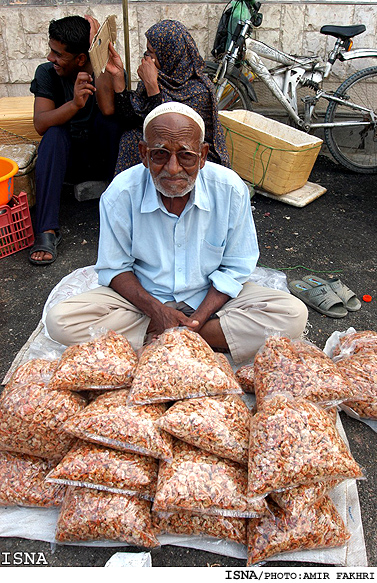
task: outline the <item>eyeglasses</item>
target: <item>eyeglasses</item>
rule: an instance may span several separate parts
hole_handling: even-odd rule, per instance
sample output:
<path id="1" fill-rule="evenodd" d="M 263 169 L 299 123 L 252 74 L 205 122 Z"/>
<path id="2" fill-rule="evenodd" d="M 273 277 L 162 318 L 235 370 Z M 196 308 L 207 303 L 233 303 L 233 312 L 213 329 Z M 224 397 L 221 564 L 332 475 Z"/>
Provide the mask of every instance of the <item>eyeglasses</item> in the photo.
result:
<path id="1" fill-rule="evenodd" d="M 191 168 L 197 165 L 198 161 L 201 156 L 201 154 L 195 152 L 184 150 L 182 150 L 174 153 L 178 161 L 179 165 L 185 168 Z M 147 148 L 149 152 L 150 159 L 157 165 L 165 165 L 170 159 L 173 153 L 166 149 L 162 148 Z"/>

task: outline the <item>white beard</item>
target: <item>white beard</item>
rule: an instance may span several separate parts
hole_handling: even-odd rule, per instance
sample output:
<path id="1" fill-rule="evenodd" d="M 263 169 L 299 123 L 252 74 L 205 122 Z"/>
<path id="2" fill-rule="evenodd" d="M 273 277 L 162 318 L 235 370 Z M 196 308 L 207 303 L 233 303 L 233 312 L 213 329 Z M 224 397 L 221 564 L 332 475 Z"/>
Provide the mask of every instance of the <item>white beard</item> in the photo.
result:
<path id="1" fill-rule="evenodd" d="M 163 187 L 160 180 L 171 175 L 167 174 L 169 173 L 161 172 L 158 177 L 151 176 L 157 191 L 161 193 L 164 196 L 168 198 L 179 198 L 183 197 L 192 191 L 194 187 L 196 181 L 196 177 L 190 177 L 186 186 L 183 191 L 177 192 L 169 192 Z M 184 178 L 186 179 L 187 175 L 185 174 Z"/>

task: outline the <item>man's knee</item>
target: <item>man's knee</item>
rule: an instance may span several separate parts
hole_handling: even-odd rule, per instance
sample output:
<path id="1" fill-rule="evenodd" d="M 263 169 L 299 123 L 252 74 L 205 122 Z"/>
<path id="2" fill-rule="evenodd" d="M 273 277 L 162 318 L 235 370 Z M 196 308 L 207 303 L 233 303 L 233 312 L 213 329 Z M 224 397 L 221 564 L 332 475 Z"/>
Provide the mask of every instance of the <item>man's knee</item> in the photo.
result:
<path id="1" fill-rule="evenodd" d="M 70 136 L 68 128 L 64 126 L 52 126 L 45 132 L 39 145 L 38 152 L 40 147 L 46 146 L 50 147 L 50 144 L 55 145 L 61 141 L 63 144 L 69 145 L 70 140 Z"/>
<path id="2" fill-rule="evenodd" d="M 287 320 L 287 324 L 289 336 L 293 338 L 298 338 L 302 334 L 305 329 L 307 323 L 308 317 L 308 310 L 305 304 L 299 299 L 289 294 L 289 317 Z"/>
<path id="3" fill-rule="evenodd" d="M 66 310 L 63 309 L 64 305 L 64 302 L 57 304 L 51 308 L 47 313 L 45 323 L 46 329 L 51 339 L 63 345 L 68 346 L 75 343 L 75 341 L 72 337 L 72 329 L 70 333 L 68 327 L 67 329 L 65 314 L 66 316 Z"/>
<path id="4" fill-rule="evenodd" d="M 52 126 L 44 134 L 38 148 L 38 155 L 36 165 L 36 172 L 40 168 L 44 169 L 46 163 L 50 163 L 50 159 L 52 160 L 58 157 L 60 163 L 62 163 L 62 157 L 68 155 L 71 146 L 71 142 L 68 130 L 63 126 Z"/>

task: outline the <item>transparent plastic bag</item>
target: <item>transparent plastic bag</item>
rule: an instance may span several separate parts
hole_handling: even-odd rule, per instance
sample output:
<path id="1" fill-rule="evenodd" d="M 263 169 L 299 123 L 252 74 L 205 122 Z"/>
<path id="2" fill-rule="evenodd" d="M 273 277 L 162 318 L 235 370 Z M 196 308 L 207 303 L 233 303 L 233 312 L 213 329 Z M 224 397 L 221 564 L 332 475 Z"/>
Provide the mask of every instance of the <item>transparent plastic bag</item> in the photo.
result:
<path id="1" fill-rule="evenodd" d="M 157 422 L 160 427 L 174 436 L 200 449 L 245 465 L 248 463 L 250 412 L 243 400 L 237 395 L 228 395 L 224 397 L 206 397 L 179 401 L 173 404 Z"/>
<path id="2" fill-rule="evenodd" d="M 46 481 L 60 484 L 78 486 L 82 486 L 125 494 L 133 495 L 152 500 L 156 490 L 158 471 L 158 460 L 148 456 L 119 451 L 94 444 L 82 442 L 78 442 L 66 456 L 61 460 L 59 464 L 50 471 L 46 477 Z"/>
<path id="3" fill-rule="evenodd" d="M 57 367 L 49 382 L 49 387 L 55 389 L 68 389 L 74 391 L 130 388 L 137 365 L 137 355 L 126 338 L 110 330 L 106 332 L 98 331 L 97 335 L 93 335 L 93 339 L 87 342 L 70 346 L 64 351 Z"/>
<path id="4" fill-rule="evenodd" d="M 55 537 L 58 543 L 85 541 L 118 541 L 145 548 L 154 548 L 159 546 L 159 542 L 154 533 L 151 521 L 150 502 L 135 496 L 128 496 L 102 490 L 98 490 L 82 487 L 74 487 L 70 486 L 67 490 L 58 520 Z"/>
<path id="5" fill-rule="evenodd" d="M 31 359 L 18 366 L 10 378 L 8 385 L 19 384 L 23 385 L 31 383 L 38 384 L 47 385 L 58 364 L 59 359 L 54 359 L 50 360 L 45 358 L 34 358 L 36 359 Z"/>
<path id="6" fill-rule="evenodd" d="M 63 430 L 64 423 L 72 416 L 83 410 L 86 405 L 86 400 L 77 394 L 70 391 L 56 391 L 37 384 L 20 385 L 16 384 L 5 387 L 0 397 L 0 450 L 27 454 L 48 459 L 60 460 L 71 448 L 75 439 Z"/>
<path id="7" fill-rule="evenodd" d="M 332 350 L 332 357 L 335 362 L 339 362 L 340 359 L 360 353 L 372 353 L 377 354 L 377 331 L 368 330 L 362 331 L 356 331 L 353 329 L 349 329 L 346 333 L 340 334 Z"/>
<path id="8" fill-rule="evenodd" d="M 250 566 L 282 553 L 310 549 L 335 547 L 344 545 L 350 539 L 350 534 L 329 496 L 325 496 L 299 513 L 288 513 L 275 506 L 271 514 L 259 518 L 255 518 L 248 521 L 248 551 L 247 566 Z"/>
<path id="9" fill-rule="evenodd" d="M 286 489 L 281 491 L 276 491 L 269 494 L 270 498 L 281 508 L 287 512 L 298 514 L 316 502 L 328 493 L 333 488 L 341 482 L 340 480 L 329 480 L 321 482 L 321 481 L 311 485 L 303 485 L 293 488 Z"/>
<path id="10" fill-rule="evenodd" d="M 230 377 L 236 380 L 235 373 L 225 353 L 219 352 L 214 352 L 214 355 L 219 364 L 219 366 L 223 371 L 225 373 Z"/>
<path id="11" fill-rule="evenodd" d="M 160 403 L 131 407 L 127 405 L 129 391 L 125 389 L 119 389 L 99 396 L 82 411 L 77 415 L 71 418 L 64 426 L 64 430 L 78 438 L 120 450 L 138 453 L 161 459 L 172 459 L 172 436 L 159 428 L 156 422 L 166 411 L 166 404 Z"/>
<path id="12" fill-rule="evenodd" d="M 332 419 L 333 423 L 336 424 L 338 416 L 338 406 L 334 406 L 332 407 L 326 408 L 326 411 L 331 419 Z"/>
<path id="13" fill-rule="evenodd" d="M 241 544 L 246 545 L 246 532 L 247 520 L 244 518 L 229 516 L 196 515 L 188 512 L 180 512 L 172 513 L 161 516 L 158 513 L 152 512 L 152 523 L 157 535 L 168 534 L 195 536 L 209 536 L 224 540 L 229 540 Z"/>
<path id="14" fill-rule="evenodd" d="M 52 484 L 45 481 L 46 476 L 54 465 L 49 461 L 33 456 L 8 452 L 0 452 L 0 506 L 54 507 L 62 504 L 63 499 L 66 488 L 61 485 Z"/>
<path id="15" fill-rule="evenodd" d="M 355 398 L 342 402 L 341 408 L 345 410 L 351 410 L 356 417 L 377 420 L 377 352 L 369 351 L 359 351 L 354 353 L 350 356 L 344 357 L 337 361 L 337 365 L 340 371 L 348 378 L 355 388 Z"/>
<path id="16" fill-rule="evenodd" d="M 129 405 L 145 404 L 155 402 L 177 401 L 182 399 L 225 394 L 241 394 L 242 390 L 235 378 L 224 371 L 210 346 L 204 341 L 200 335 L 184 327 L 168 329 L 144 349 L 140 357 L 129 396 Z"/>
<path id="17" fill-rule="evenodd" d="M 238 381 L 240 385 L 244 392 L 249 393 L 254 393 L 254 368 L 253 364 L 247 364 L 242 366 L 237 370 L 235 374 Z"/>
<path id="18" fill-rule="evenodd" d="M 247 469 L 233 461 L 222 458 L 199 449 L 184 442 L 177 440 L 174 445 L 173 461 L 160 463 L 156 494 L 153 505 L 153 512 L 170 512 L 187 511 L 196 514 L 248 517 L 257 515 L 269 511 L 264 499 L 248 502 L 246 494 L 247 490 Z"/>
<path id="19" fill-rule="evenodd" d="M 248 475 L 248 495 L 250 499 L 275 491 L 304 484 L 311 484 L 323 480 L 354 478 L 363 478 L 362 470 L 353 457 L 327 412 L 316 404 L 302 398 L 298 399 L 279 395 L 265 401 L 263 408 L 251 417 Z"/>
<path id="20" fill-rule="evenodd" d="M 258 410 L 262 407 L 265 398 L 278 393 L 290 394 L 294 397 L 302 397 L 317 403 L 328 404 L 336 404 L 354 395 L 354 390 L 351 383 L 341 373 L 333 361 L 320 349 L 310 342 L 303 340 L 293 340 L 275 334 L 267 338 L 264 344 L 257 353 L 254 360 L 254 386 Z"/>

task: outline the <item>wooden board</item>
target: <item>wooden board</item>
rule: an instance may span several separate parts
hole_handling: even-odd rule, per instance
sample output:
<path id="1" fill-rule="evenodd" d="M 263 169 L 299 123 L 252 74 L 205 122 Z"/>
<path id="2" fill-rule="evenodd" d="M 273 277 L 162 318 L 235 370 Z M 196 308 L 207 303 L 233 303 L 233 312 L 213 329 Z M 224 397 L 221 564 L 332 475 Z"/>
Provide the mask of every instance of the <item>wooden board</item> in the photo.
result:
<path id="1" fill-rule="evenodd" d="M 8 131 L 17 135 L 26 137 L 32 140 L 41 140 L 41 136 L 34 130 L 33 119 L 34 95 L 18 97 L 6 97 L 0 98 L 0 127 Z"/>
<path id="2" fill-rule="evenodd" d="M 275 195 L 257 187 L 255 187 L 255 191 L 259 194 L 287 204 L 302 208 L 325 193 L 327 189 L 316 183 L 312 183 L 308 181 L 304 186 L 299 189 L 295 190 L 283 195 Z"/>

